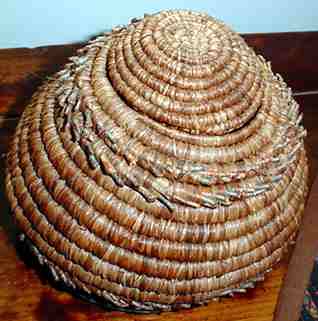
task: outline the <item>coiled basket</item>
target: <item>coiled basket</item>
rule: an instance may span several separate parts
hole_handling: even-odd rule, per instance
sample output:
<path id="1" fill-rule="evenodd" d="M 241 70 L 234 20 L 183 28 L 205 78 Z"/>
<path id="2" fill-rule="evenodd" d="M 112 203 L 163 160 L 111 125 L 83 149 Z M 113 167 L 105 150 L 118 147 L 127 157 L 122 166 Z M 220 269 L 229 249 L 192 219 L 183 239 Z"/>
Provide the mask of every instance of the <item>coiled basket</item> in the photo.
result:
<path id="1" fill-rule="evenodd" d="M 213 298 L 249 288 L 277 263 L 296 234 L 304 207 L 307 190 L 307 163 L 303 140 L 305 133 L 297 105 L 282 78 L 271 71 L 270 64 L 248 47 L 242 38 L 221 22 L 205 14 L 188 11 L 164 11 L 132 21 L 128 26 L 118 27 L 88 43 L 57 73 L 38 90 L 25 110 L 17 128 L 7 159 L 6 189 L 15 220 L 34 255 L 55 277 L 69 287 L 105 301 L 120 309 L 143 311 L 169 310 L 204 303 Z"/>

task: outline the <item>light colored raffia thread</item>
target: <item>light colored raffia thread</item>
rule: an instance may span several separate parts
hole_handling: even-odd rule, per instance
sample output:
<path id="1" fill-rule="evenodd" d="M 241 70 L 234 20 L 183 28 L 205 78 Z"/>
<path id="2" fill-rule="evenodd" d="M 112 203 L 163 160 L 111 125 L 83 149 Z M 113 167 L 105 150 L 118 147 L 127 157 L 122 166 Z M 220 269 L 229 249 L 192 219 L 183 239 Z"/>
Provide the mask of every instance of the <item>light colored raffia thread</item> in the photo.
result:
<path id="1" fill-rule="evenodd" d="M 42 265 L 47 266 L 53 277 L 71 287 L 102 298 L 120 308 L 150 311 L 167 310 L 201 304 L 215 297 L 242 291 L 250 287 L 277 263 L 297 232 L 307 192 L 307 162 L 303 142 L 306 132 L 302 126 L 297 103 L 293 100 L 291 91 L 279 75 L 274 75 L 268 62 L 253 52 L 240 37 L 222 23 L 206 15 L 187 11 L 167 11 L 135 20 L 127 27 L 121 26 L 91 41 L 73 56 L 65 67 L 40 88 L 25 111 L 17 129 L 8 157 L 7 192 L 16 220 L 34 254 Z"/>

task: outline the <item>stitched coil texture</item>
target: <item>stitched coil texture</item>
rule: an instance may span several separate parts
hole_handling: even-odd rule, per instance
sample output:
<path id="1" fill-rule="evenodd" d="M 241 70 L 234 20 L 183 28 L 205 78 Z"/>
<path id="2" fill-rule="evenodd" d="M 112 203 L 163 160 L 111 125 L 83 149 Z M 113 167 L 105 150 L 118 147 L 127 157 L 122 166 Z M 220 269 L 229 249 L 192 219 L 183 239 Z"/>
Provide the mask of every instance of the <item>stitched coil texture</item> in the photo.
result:
<path id="1" fill-rule="evenodd" d="M 205 14 L 188 11 L 165 11 L 134 20 L 127 26 L 117 27 L 89 42 L 57 73 L 38 90 L 26 108 L 17 128 L 7 159 L 6 189 L 15 221 L 31 245 L 33 254 L 50 269 L 55 278 L 73 288 L 98 297 L 120 308 L 141 311 L 169 310 L 204 303 L 213 298 L 249 288 L 278 262 L 297 233 L 307 192 L 307 161 L 303 142 L 306 132 L 301 123 L 302 117 L 291 91 L 280 76 L 272 72 L 270 63 L 250 49 L 242 38 L 223 23 Z"/>

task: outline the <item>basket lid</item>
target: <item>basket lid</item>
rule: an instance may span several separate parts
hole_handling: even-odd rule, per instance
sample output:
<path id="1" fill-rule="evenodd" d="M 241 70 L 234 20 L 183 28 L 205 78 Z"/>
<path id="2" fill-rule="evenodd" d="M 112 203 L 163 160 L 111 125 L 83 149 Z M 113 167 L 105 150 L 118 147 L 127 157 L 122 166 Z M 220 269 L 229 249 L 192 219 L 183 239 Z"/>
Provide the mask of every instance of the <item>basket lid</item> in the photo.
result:
<path id="1" fill-rule="evenodd" d="M 119 31 L 112 41 L 107 54 L 107 62 L 108 74 L 113 90 L 131 107 L 159 123 L 183 131 L 198 134 L 223 135 L 241 127 L 253 117 L 262 103 L 264 97 L 265 83 L 263 78 L 264 62 L 258 58 L 241 37 L 221 22 L 205 14 L 188 11 L 165 11 L 158 14 L 148 16 Z"/>

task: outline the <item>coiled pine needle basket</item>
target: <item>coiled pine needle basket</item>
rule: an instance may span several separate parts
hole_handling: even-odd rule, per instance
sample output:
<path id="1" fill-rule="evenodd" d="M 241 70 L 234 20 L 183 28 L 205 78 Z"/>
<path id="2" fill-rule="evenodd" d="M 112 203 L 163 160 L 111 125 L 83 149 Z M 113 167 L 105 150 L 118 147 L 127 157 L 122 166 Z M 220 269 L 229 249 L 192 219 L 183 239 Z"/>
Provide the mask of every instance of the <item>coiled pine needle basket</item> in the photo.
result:
<path id="1" fill-rule="evenodd" d="M 303 140 L 306 133 L 301 124 L 301 117 L 291 92 L 280 76 L 273 73 L 269 63 L 247 46 L 243 39 L 221 22 L 205 14 L 188 11 L 165 11 L 134 20 L 127 27 L 118 27 L 88 43 L 57 73 L 38 90 L 27 107 L 17 128 L 8 157 L 6 188 L 16 222 L 39 262 L 50 270 L 55 279 L 90 296 L 99 297 L 119 308 L 140 311 L 170 310 L 204 303 L 213 298 L 249 288 L 277 263 L 296 234 L 304 207 L 307 190 L 307 163 Z"/>

